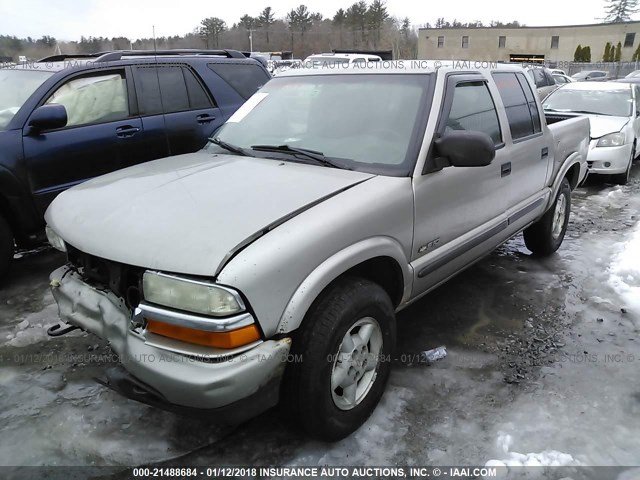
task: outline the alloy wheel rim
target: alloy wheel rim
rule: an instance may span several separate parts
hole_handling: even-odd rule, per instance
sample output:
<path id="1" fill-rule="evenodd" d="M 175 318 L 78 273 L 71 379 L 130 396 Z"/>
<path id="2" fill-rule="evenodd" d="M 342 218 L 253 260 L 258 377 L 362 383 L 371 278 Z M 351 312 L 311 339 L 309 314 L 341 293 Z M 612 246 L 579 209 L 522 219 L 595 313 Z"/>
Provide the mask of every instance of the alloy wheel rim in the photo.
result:
<path id="1" fill-rule="evenodd" d="M 365 317 L 354 323 L 348 330 L 342 340 L 334 360 L 331 373 L 331 393 L 334 404 L 341 410 L 351 410 L 362 402 L 369 392 L 376 380 L 378 367 L 383 344 L 383 338 L 382 331 L 377 321 L 371 317 Z"/>
<path id="2" fill-rule="evenodd" d="M 562 232 L 564 226 L 566 214 L 566 199 L 565 195 L 560 195 L 557 200 L 554 212 L 554 217 L 552 235 L 554 239 L 558 239 Z"/>

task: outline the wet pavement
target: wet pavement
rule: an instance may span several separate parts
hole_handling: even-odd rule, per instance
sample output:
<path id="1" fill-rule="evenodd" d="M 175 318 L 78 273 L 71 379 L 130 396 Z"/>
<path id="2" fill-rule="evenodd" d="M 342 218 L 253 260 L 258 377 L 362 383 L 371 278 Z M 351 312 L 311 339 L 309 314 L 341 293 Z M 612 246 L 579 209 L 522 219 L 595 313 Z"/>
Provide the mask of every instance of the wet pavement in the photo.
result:
<path id="1" fill-rule="evenodd" d="M 51 249 L 24 255 L 15 262 L 11 279 L 0 290 L 0 465 L 209 465 L 486 465 L 503 465 L 640 466 L 640 206 L 640 165 L 634 165 L 631 185 L 619 188 L 596 180 L 575 191 L 568 235 L 558 253 L 544 260 L 530 256 L 520 235 L 398 316 L 398 354 L 386 393 L 375 413 L 357 433 L 333 445 L 309 440 L 290 428 L 276 408 L 238 427 L 222 427 L 160 411 L 120 397 L 94 381 L 114 359 L 106 345 L 95 337 L 77 331 L 60 338 L 48 338 L 45 329 L 56 322 L 57 310 L 48 289 L 48 273 L 64 262 L 64 257 Z M 419 361 L 420 351 L 446 346 L 449 355 L 431 366 Z M 609 478 L 640 478 L 640 471 L 611 470 Z M 577 479 L 589 469 L 563 471 L 562 476 Z"/>

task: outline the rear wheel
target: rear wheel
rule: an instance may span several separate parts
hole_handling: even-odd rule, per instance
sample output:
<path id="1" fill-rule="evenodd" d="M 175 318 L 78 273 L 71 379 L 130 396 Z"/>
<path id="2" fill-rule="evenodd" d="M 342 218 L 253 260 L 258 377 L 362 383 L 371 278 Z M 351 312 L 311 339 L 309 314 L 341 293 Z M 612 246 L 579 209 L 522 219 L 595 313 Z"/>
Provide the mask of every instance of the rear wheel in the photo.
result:
<path id="1" fill-rule="evenodd" d="M 387 294 L 380 286 L 365 279 L 352 277 L 338 280 L 319 297 L 311 308 L 297 334 L 292 347 L 293 359 L 302 354 L 302 360 L 289 364 L 285 373 L 282 401 L 287 416 L 292 416 L 294 421 L 310 435 L 323 440 L 334 441 L 343 438 L 359 428 L 374 410 L 382 395 L 390 372 L 390 362 L 395 340 L 395 319 L 394 308 Z"/>
<path id="2" fill-rule="evenodd" d="M 14 252 L 14 239 L 12 230 L 7 221 L 0 215 L 0 283 L 8 273 L 10 264 L 13 258 Z"/>
<path id="3" fill-rule="evenodd" d="M 568 224 L 571 202 L 571 189 L 568 181 L 565 177 L 562 182 L 553 206 L 547 211 L 541 219 L 523 231 L 525 246 L 535 254 L 542 255 L 549 255 L 555 252 L 561 244 L 564 238 Z"/>
<path id="4" fill-rule="evenodd" d="M 632 166 L 633 160 L 635 156 L 635 146 L 632 150 L 627 168 L 625 172 L 620 174 L 612 175 L 611 178 L 613 182 L 619 185 L 626 185 L 628 182 L 630 177 L 630 173 Z"/>

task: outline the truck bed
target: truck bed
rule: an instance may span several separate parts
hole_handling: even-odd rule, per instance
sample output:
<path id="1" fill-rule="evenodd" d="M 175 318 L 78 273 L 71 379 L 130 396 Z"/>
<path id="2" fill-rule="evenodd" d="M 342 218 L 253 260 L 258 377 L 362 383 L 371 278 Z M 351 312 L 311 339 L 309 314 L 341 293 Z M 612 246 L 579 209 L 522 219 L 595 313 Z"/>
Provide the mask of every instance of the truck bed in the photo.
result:
<path id="1" fill-rule="evenodd" d="M 548 127 L 554 137 L 555 149 L 553 168 L 548 177 L 548 182 L 555 178 L 564 161 L 574 152 L 580 152 L 582 156 L 582 163 L 580 176 L 578 183 L 582 182 L 587 170 L 587 165 L 586 161 L 590 136 L 590 123 L 588 118 L 584 116 L 567 115 L 559 114 L 550 114 L 546 113 L 545 116 Z"/>

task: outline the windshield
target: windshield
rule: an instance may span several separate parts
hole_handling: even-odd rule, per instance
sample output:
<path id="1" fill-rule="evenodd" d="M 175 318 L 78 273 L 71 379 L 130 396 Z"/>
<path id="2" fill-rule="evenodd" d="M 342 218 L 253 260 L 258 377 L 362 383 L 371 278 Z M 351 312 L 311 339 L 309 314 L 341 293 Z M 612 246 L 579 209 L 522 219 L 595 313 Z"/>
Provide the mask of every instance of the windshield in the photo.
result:
<path id="1" fill-rule="evenodd" d="M 12 69 L 0 69 L 0 130 L 5 130 L 12 119 L 24 103 L 31 95 L 52 73 L 43 71 Z"/>
<path id="2" fill-rule="evenodd" d="M 410 148 L 429 81 L 430 75 L 384 74 L 377 75 L 345 74 L 341 75 L 314 75 L 273 79 L 243 105 L 216 134 L 217 140 L 243 149 L 248 155 L 273 157 L 284 160 L 299 161 L 305 160 L 303 156 L 251 148 L 258 146 L 286 146 L 319 152 L 342 168 L 399 176 L 408 175 L 416 158 L 411 158 Z M 211 143 L 207 148 L 218 153 L 224 152 L 219 145 Z"/>
<path id="3" fill-rule="evenodd" d="M 557 90 L 548 96 L 544 101 L 543 109 L 547 110 L 586 113 L 615 116 L 631 116 L 633 100 L 631 96 L 631 90 L 628 88 L 617 90 L 576 90 L 563 88 Z"/>

